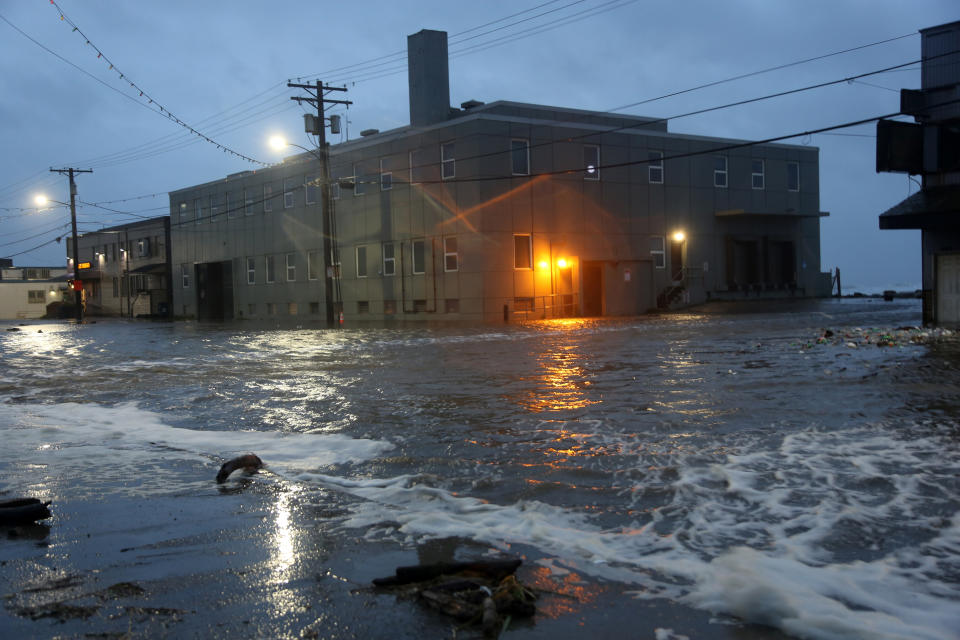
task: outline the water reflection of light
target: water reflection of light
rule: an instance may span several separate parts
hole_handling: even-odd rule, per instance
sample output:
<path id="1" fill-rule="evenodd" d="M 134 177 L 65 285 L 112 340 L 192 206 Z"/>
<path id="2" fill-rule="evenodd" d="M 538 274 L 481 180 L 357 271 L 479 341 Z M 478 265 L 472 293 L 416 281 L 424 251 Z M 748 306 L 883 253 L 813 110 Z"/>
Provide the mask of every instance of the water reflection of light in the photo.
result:
<path id="1" fill-rule="evenodd" d="M 573 337 L 562 336 L 548 349 L 536 355 L 539 368 L 533 377 L 536 387 L 528 392 L 521 402 L 528 410 L 535 412 L 571 410 L 580 409 L 600 402 L 589 397 L 585 390 L 591 384 L 587 370 L 582 366 L 585 358 L 573 341 Z M 578 323 L 572 326 L 582 326 Z"/>
<path id="2" fill-rule="evenodd" d="M 291 505 L 296 489 L 288 489 L 279 495 L 276 507 L 275 527 L 272 554 L 270 562 L 275 579 L 279 581 L 285 581 L 289 576 L 291 568 L 295 560 L 295 540 L 297 533 L 291 524 Z"/>

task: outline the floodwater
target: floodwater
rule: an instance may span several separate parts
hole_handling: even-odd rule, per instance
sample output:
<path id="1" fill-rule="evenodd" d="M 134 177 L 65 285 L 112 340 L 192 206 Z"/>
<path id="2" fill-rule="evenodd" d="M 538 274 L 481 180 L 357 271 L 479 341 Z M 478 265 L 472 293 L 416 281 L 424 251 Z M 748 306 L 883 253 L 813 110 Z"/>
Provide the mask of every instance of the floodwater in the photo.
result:
<path id="1" fill-rule="evenodd" d="M 15 541 L 0 541 L 0 557 L 14 580 L 99 570 L 90 549 L 81 563 L 79 504 L 170 505 L 200 494 L 196 508 L 228 519 L 252 502 L 260 509 L 257 528 L 235 544 L 264 547 L 263 571 L 277 580 L 322 540 L 342 553 L 401 556 L 449 540 L 464 553 L 523 555 L 530 579 L 571 586 L 562 600 L 546 598 L 542 618 L 506 633 L 529 638 L 548 628 L 552 637 L 578 637 L 593 620 L 609 637 L 838 638 L 960 638 L 960 340 L 881 347 L 858 343 L 859 329 L 919 324 L 919 301 L 827 300 L 771 305 L 711 306 L 681 314 L 623 319 L 575 319 L 514 326 L 345 328 L 340 330 L 272 329 L 114 321 L 83 325 L 35 323 L 0 333 L 0 495 L 48 498 L 74 516 L 61 520 L 77 540 L 59 539 L 57 517 L 25 563 Z M 218 492 L 211 479 L 222 460 L 249 451 L 263 458 L 269 471 Z M 669 620 L 619 630 L 586 602 L 596 590 L 605 591 L 608 610 L 637 622 L 651 611 L 672 611 Z M 253 635 L 300 635 L 289 623 L 312 615 L 276 604 L 276 618 Z M 49 620 L 29 621 L 8 605 L 3 624 L 38 635 L 57 635 Z M 230 628 L 215 612 L 194 611 L 183 616 Z M 188 576 L 215 570 L 216 558 L 179 571 Z M 354 556 L 352 581 L 373 577 Z M 355 631 L 328 631 L 312 637 L 363 637 Z M 97 532 L 118 512 L 99 508 Z M 383 637 L 389 637 L 391 614 L 380 607 Z M 393 611 L 417 608 L 416 602 L 398 602 Z M 309 539 L 290 534 L 293 519 Z M 127 523 L 129 535 L 150 537 Z M 825 328 L 835 337 L 817 343 Z"/>

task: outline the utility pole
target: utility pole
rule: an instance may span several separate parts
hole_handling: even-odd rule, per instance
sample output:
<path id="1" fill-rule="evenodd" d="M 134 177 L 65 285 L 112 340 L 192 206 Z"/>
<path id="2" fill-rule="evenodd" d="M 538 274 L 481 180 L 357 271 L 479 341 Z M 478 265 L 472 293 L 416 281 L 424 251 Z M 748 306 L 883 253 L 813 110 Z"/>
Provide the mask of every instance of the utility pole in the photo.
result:
<path id="1" fill-rule="evenodd" d="M 50 171 L 69 175 L 70 202 L 72 233 L 72 249 L 74 280 L 79 282 L 79 263 L 78 240 L 75 199 L 77 191 L 74 176 L 75 173 L 93 173 L 92 169 L 84 170 L 71 168 L 65 169 L 55 169 L 51 168 Z M 75 302 L 75 313 L 76 323 L 81 324 L 83 320 L 82 293 L 82 288 L 78 290 L 74 284 Z"/>
<path id="2" fill-rule="evenodd" d="M 312 126 L 307 118 L 307 132 L 318 136 L 319 153 L 317 157 L 321 165 L 321 200 L 323 204 L 323 246 L 325 273 L 325 295 L 327 324 L 331 327 L 338 326 L 335 318 L 342 313 L 339 266 L 339 252 L 336 240 L 336 228 L 332 195 L 330 185 L 329 151 L 325 133 L 325 103 L 351 105 L 351 101 L 326 99 L 324 92 L 335 91 L 347 92 L 346 87 L 331 87 L 318 80 L 314 85 L 287 82 L 287 87 L 303 89 L 310 93 L 309 97 L 299 96 L 290 97 L 300 103 L 306 102 L 316 106 L 317 116 Z"/>

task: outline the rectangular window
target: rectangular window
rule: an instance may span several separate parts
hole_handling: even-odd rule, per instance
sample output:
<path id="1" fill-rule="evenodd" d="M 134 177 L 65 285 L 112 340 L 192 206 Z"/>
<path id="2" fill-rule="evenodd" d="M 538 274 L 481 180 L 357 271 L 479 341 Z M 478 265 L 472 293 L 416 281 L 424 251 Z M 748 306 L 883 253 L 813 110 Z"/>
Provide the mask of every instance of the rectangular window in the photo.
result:
<path id="1" fill-rule="evenodd" d="M 211 221 L 216 221 L 221 213 L 223 212 L 223 195 L 218 194 L 210 196 L 210 215 Z"/>
<path id="2" fill-rule="evenodd" d="M 589 180 L 598 181 L 600 178 L 599 166 L 600 168 L 600 147 L 597 145 L 584 145 L 583 153 L 584 169 L 584 179 Z"/>
<path id="3" fill-rule="evenodd" d="M 313 315 L 319 315 L 320 311 L 320 306 L 319 302 L 310 302 L 310 314 Z"/>
<path id="4" fill-rule="evenodd" d="M 411 241 L 412 257 L 412 274 L 421 274 L 425 273 L 425 241 L 421 239 Z"/>
<path id="5" fill-rule="evenodd" d="M 665 238 L 661 236 L 650 236 L 650 253 L 653 259 L 655 268 L 660 269 L 665 269 Z"/>
<path id="6" fill-rule="evenodd" d="M 384 243 L 382 247 L 383 261 L 383 276 L 395 276 L 395 248 L 393 243 Z"/>
<path id="7" fill-rule="evenodd" d="M 455 143 L 453 142 L 441 144 L 441 177 L 445 180 L 455 178 Z"/>
<path id="8" fill-rule="evenodd" d="M 664 180 L 663 152 L 659 151 L 650 151 L 648 154 L 648 181 L 652 184 L 663 184 Z"/>
<path id="9" fill-rule="evenodd" d="M 203 213 L 202 199 L 198 198 L 194 200 L 194 213 L 197 224 L 201 223 L 201 220 Z"/>
<path id="10" fill-rule="evenodd" d="M 138 257 L 150 257 L 151 254 L 150 249 L 150 238 L 144 238 L 137 241 Z"/>
<path id="11" fill-rule="evenodd" d="M 338 178 L 333 178 L 330 187 L 330 192 L 332 200 L 339 200 L 341 197 L 341 186 Z"/>
<path id="12" fill-rule="evenodd" d="M 190 284 L 190 265 L 184 262 L 181 266 L 181 281 L 183 289 L 189 288 Z"/>
<path id="13" fill-rule="evenodd" d="M 396 300 L 383 300 L 383 311 L 384 315 L 394 315 L 396 312 Z"/>
<path id="14" fill-rule="evenodd" d="M 266 276 L 265 280 L 267 283 L 271 283 L 275 282 L 275 260 L 274 256 L 270 255 L 265 257 L 265 270 Z"/>
<path id="15" fill-rule="evenodd" d="M 36 304 L 45 302 L 45 291 L 41 290 L 28 290 L 28 304 Z"/>
<path id="16" fill-rule="evenodd" d="M 765 162 L 761 159 L 754 159 L 752 162 L 752 188 L 755 190 L 763 190 L 765 187 Z"/>
<path id="17" fill-rule="evenodd" d="M 288 315 L 294 316 L 298 314 L 298 304 L 295 302 L 289 302 L 287 305 L 287 311 Z"/>
<path id="18" fill-rule="evenodd" d="M 232 192 L 229 191 L 225 193 L 225 204 L 227 216 L 229 218 L 234 218 L 237 214 L 237 209 L 236 204 L 234 201 L 234 196 Z"/>
<path id="19" fill-rule="evenodd" d="M 305 176 L 305 204 L 308 205 L 315 204 L 317 200 L 317 193 L 319 182 L 318 176 Z"/>
<path id="20" fill-rule="evenodd" d="M 369 314 L 369 301 L 357 301 L 357 314 L 364 315 Z"/>
<path id="21" fill-rule="evenodd" d="M 454 236 L 444 237 L 444 268 L 445 272 L 451 272 L 458 271 L 459 265 L 457 238 Z"/>
<path id="22" fill-rule="evenodd" d="M 409 180 L 411 184 L 419 183 L 423 180 L 424 170 L 421 150 L 413 150 L 408 153 L 409 163 Z"/>
<path id="23" fill-rule="evenodd" d="M 800 190 L 800 167 L 798 162 L 787 162 L 787 187 L 788 191 L 796 192 Z"/>
<path id="24" fill-rule="evenodd" d="M 366 246 L 357 246 L 355 251 L 356 263 L 356 273 L 358 278 L 367 278 L 367 250 Z"/>
<path id="25" fill-rule="evenodd" d="M 294 208 L 295 204 L 295 193 L 297 186 L 297 180 L 294 178 L 285 178 L 283 181 L 283 197 L 284 209 Z"/>
<path id="26" fill-rule="evenodd" d="M 511 142 L 511 163 L 513 175 L 530 175 L 530 165 L 529 144 L 528 140 L 522 139 L 513 139 Z"/>
<path id="27" fill-rule="evenodd" d="M 355 164 L 353 165 L 354 187 L 354 196 L 359 196 L 363 195 L 364 191 L 364 186 L 363 177 L 361 174 L 361 169 L 359 165 Z"/>
<path id="28" fill-rule="evenodd" d="M 445 301 L 445 313 L 459 313 L 459 299 L 453 298 L 446 298 Z"/>
<path id="29" fill-rule="evenodd" d="M 184 221 L 189 219 L 189 215 L 188 204 L 185 202 L 181 202 L 179 205 L 179 217 L 180 221 Z"/>
<path id="30" fill-rule="evenodd" d="M 257 310 L 257 308 L 256 303 L 249 303 L 248 306 L 248 315 L 252 316 L 256 314 Z"/>
<path id="31" fill-rule="evenodd" d="M 248 216 L 254 214 L 254 195 L 252 190 L 248 189 L 244 189 L 244 214 Z"/>
<path id="32" fill-rule="evenodd" d="M 515 269 L 532 269 L 532 256 L 531 235 L 514 235 L 515 247 Z"/>
<path id="33" fill-rule="evenodd" d="M 384 191 L 392 189 L 392 173 L 389 169 L 389 160 L 386 158 L 380 158 L 380 185 L 381 191 Z"/>
<path id="34" fill-rule="evenodd" d="M 256 259 L 252 257 L 248 257 L 246 260 L 247 264 L 247 284 L 251 285 L 255 284 L 256 280 Z"/>
<path id="35" fill-rule="evenodd" d="M 287 253 L 285 258 L 286 268 L 286 281 L 291 282 L 296 281 L 296 253 Z"/>
<path id="36" fill-rule="evenodd" d="M 727 164 L 728 160 L 726 156 L 714 156 L 714 186 L 718 188 L 725 188 L 728 186 L 727 173 Z"/>
<path id="37" fill-rule="evenodd" d="M 319 273 L 322 266 L 321 251 L 308 251 L 308 280 L 319 280 Z"/>
<path id="38" fill-rule="evenodd" d="M 276 315 L 276 308 L 275 303 L 266 303 L 266 313 L 271 316 Z"/>
<path id="39" fill-rule="evenodd" d="M 273 208 L 273 188 L 272 184 L 263 184 L 263 211 L 266 213 L 272 212 Z"/>

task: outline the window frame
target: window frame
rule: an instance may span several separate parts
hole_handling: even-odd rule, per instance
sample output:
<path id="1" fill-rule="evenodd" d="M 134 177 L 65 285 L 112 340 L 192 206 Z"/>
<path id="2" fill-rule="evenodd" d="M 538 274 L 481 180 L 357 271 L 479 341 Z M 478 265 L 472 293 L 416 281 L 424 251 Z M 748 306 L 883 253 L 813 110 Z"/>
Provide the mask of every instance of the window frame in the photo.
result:
<path id="1" fill-rule="evenodd" d="M 286 254 L 285 258 L 285 262 L 286 282 L 296 282 L 296 254 L 291 252 Z"/>
<path id="2" fill-rule="evenodd" d="M 355 247 L 355 254 L 356 276 L 358 278 L 368 278 L 367 259 L 367 245 L 359 245 Z"/>
<path id="3" fill-rule="evenodd" d="M 381 244 L 383 276 L 386 277 L 392 277 L 396 275 L 396 250 L 395 243 L 391 242 L 386 242 Z M 390 247 L 390 257 L 387 256 L 387 247 Z"/>
<path id="4" fill-rule="evenodd" d="M 307 271 L 308 281 L 315 281 L 319 280 L 319 275 L 323 264 L 322 257 L 322 251 L 317 250 L 307 252 L 308 269 Z"/>
<path id="5" fill-rule="evenodd" d="M 664 184 L 665 174 L 664 161 L 663 163 L 664 155 L 663 151 L 653 150 L 648 150 L 648 184 Z M 654 177 L 657 172 L 659 177 L 655 179 Z"/>
<path id="6" fill-rule="evenodd" d="M 273 205 L 272 201 L 273 195 L 273 183 L 264 183 L 262 187 L 263 197 L 263 213 L 271 213 L 273 210 Z"/>
<path id="7" fill-rule="evenodd" d="M 800 192 L 800 163 L 796 161 L 789 161 L 786 163 L 787 171 L 787 178 L 786 183 L 788 192 Z M 795 188 L 791 188 L 791 178 L 795 178 Z"/>
<path id="8" fill-rule="evenodd" d="M 364 188 L 363 183 L 359 169 L 361 168 L 358 162 L 352 165 L 354 181 L 353 197 L 358 197 L 364 195 Z"/>
<path id="9" fill-rule="evenodd" d="M 392 189 L 392 171 L 384 171 L 389 168 L 389 158 L 380 158 L 379 162 L 380 174 L 380 191 L 388 191 Z"/>
<path id="10" fill-rule="evenodd" d="M 244 203 L 244 215 L 249 216 L 254 214 L 254 207 L 255 201 L 253 197 L 251 197 L 252 193 L 252 189 L 246 189 L 246 187 L 243 191 Z"/>
<path id="11" fill-rule="evenodd" d="M 440 144 L 441 172 L 441 179 L 444 180 L 454 179 L 456 176 L 456 150 L 454 140 Z M 449 158 L 447 152 L 448 148 L 451 153 Z"/>
<path id="12" fill-rule="evenodd" d="M 533 251 L 532 234 L 514 234 L 514 270 L 533 270 Z M 525 265 L 520 265 L 518 259 L 521 254 L 521 248 L 518 242 L 521 238 L 525 238 L 526 248 L 525 252 L 526 256 Z"/>
<path id="13" fill-rule="evenodd" d="M 729 182 L 729 160 L 727 156 L 723 155 L 714 155 L 713 184 L 714 188 L 728 188 Z M 722 161 L 722 168 L 719 167 L 719 162 Z"/>
<path id="14" fill-rule="evenodd" d="M 188 216 L 188 204 L 185 200 L 179 204 L 179 221 L 182 222 L 189 219 Z"/>
<path id="15" fill-rule="evenodd" d="M 265 258 L 265 283 L 276 283 L 275 256 L 271 255 L 267 255 Z"/>
<path id="16" fill-rule="evenodd" d="M 444 271 L 446 273 L 459 271 L 459 259 L 458 242 L 456 236 L 446 236 L 443 238 L 444 258 Z M 453 245 L 452 250 L 450 248 L 449 241 L 452 241 Z M 450 261 L 452 257 L 453 263 L 452 269 L 450 266 Z"/>
<path id="17" fill-rule="evenodd" d="M 195 218 L 196 224 L 200 224 L 202 220 L 203 213 L 202 198 L 194 198 L 194 208 Z"/>
<path id="18" fill-rule="evenodd" d="M 583 144 L 584 164 L 584 180 L 591 181 L 600 181 L 600 145 L 596 144 Z M 593 164 L 591 165 L 587 156 L 589 150 L 593 150 Z M 591 171 L 591 166 L 594 169 Z"/>
<path id="19" fill-rule="evenodd" d="M 256 257 L 247 257 L 246 271 L 247 275 L 246 281 L 248 285 L 256 285 Z"/>
<path id="20" fill-rule="evenodd" d="M 423 168 L 420 163 L 420 156 L 422 153 L 422 149 L 413 149 L 408 152 L 408 175 L 409 184 L 421 184 L 423 175 L 422 177 Z"/>
<path id="21" fill-rule="evenodd" d="M 305 205 L 312 205 L 317 203 L 317 194 L 319 185 L 318 176 L 312 175 L 304 175 L 304 199 Z"/>
<path id="22" fill-rule="evenodd" d="M 656 269 L 666 269 L 665 236 L 651 235 L 650 238 L 650 253 L 653 257 L 654 267 Z M 654 241 L 658 241 L 659 248 L 654 248 Z"/>
<path id="23" fill-rule="evenodd" d="M 510 143 L 511 176 L 530 176 L 530 149 L 529 140 L 524 138 L 511 138 Z M 522 170 L 518 171 L 518 159 L 522 164 Z"/>
<path id="24" fill-rule="evenodd" d="M 221 196 L 220 194 L 213 194 L 209 196 L 209 216 L 212 223 L 215 219 L 215 218 L 219 216 L 222 205 Z"/>
<path id="25" fill-rule="evenodd" d="M 765 159 L 751 159 L 751 186 L 753 190 L 765 190 Z M 759 163 L 759 173 L 757 170 L 757 163 Z"/>
<path id="26" fill-rule="evenodd" d="M 282 184 L 283 192 L 283 208 L 286 209 L 294 208 L 296 203 L 295 195 L 296 189 L 296 178 L 292 177 L 283 178 Z"/>
<path id="27" fill-rule="evenodd" d="M 181 263 L 181 287 L 184 289 L 190 289 L 190 263 Z"/>

